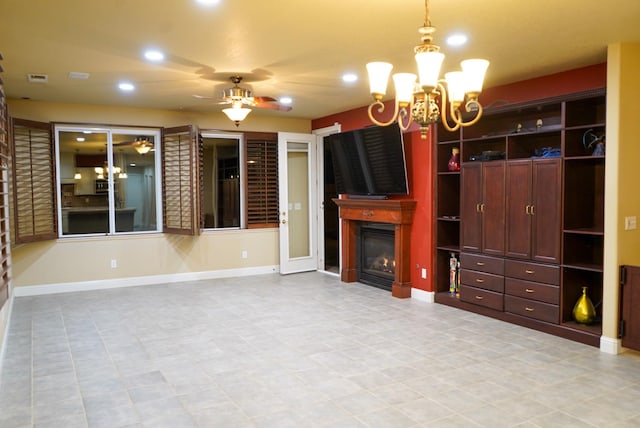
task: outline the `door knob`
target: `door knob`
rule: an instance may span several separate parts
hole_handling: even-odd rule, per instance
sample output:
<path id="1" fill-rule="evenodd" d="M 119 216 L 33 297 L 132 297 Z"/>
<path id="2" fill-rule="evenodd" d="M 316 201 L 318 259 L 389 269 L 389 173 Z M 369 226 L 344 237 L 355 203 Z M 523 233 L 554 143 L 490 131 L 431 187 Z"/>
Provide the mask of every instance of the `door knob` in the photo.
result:
<path id="1" fill-rule="evenodd" d="M 282 224 L 286 224 L 287 223 L 286 219 L 282 219 L 281 223 L 282 221 Z"/>

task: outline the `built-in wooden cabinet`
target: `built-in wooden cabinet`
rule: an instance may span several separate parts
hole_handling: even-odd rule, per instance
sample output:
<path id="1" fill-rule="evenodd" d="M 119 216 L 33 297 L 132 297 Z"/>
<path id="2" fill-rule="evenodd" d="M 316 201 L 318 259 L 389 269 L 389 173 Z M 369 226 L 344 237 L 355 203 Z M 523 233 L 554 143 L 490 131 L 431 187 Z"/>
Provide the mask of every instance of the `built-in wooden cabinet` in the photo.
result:
<path id="1" fill-rule="evenodd" d="M 530 259 L 541 262 L 560 263 L 560 245 L 561 241 L 559 232 L 561 225 L 561 184 L 562 180 L 560 159 L 515 160 L 507 162 L 506 199 L 507 212 L 506 231 L 506 250 L 504 254 L 508 257 Z"/>
<path id="2" fill-rule="evenodd" d="M 553 99 L 487 109 L 478 124 L 450 133 L 441 126 L 436 128 L 435 161 L 435 282 L 436 302 L 480 313 L 597 346 L 601 332 L 601 315 L 604 227 L 604 153 L 594 151 L 597 141 L 604 140 L 606 108 L 605 89 Z M 572 309 L 585 285 L 597 309 L 597 320 L 592 326 L 573 322 Z M 450 261 L 452 253 L 461 262 L 459 293 L 449 293 Z M 461 172 L 448 171 L 447 163 L 454 148 L 460 150 Z"/>
<path id="3" fill-rule="evenodd" d="M 470 162 L 464 163 L 461 169 L 461 191 L 465 192 L 460 202 L 461 218 L 465 220 L 461 225 L 461 250 L 466 251 L 475 251 L 491 255 L 504 255 L 505 247 L 505 230 L 504 226 L 505 218 L 505 163 L 501 160 L 491 162 Z"/>

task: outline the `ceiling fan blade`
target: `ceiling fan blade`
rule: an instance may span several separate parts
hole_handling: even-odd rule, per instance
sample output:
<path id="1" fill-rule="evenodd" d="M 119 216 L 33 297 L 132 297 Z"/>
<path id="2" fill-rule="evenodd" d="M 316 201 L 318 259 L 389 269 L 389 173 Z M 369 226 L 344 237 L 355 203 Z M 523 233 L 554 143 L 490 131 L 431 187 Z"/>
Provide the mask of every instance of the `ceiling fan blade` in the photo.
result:
<path id="1" fill-rule="evenodd" d="M 288 111 L 292 110 L 292 106 L 286 106 L 271 102 L 265 102 L 261 103 L 256 103 L 254 107 L 274 110 L 281 111 Z"/>
<path id="2" fill-rule="evenodd" d="M 207 96 L 205 96 L 194 94 L 193 97 L 199 99 L 218 99 L 213 97 Z"/>
<path id="3" fill-rule="evenodd" d="M 257 103 L 273 102 L 277 102 L 277 99 L 270 97 L 253 97 L 253 101 Z"/>

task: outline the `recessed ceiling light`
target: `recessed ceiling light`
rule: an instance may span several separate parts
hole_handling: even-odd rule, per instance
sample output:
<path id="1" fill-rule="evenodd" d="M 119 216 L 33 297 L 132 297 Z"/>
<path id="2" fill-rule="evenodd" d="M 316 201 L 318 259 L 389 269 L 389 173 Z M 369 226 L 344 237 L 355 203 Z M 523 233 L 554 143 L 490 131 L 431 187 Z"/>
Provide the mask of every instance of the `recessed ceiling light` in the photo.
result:
<path id="1" fill-rule="evenodd" d="M 159 62 L 164 60 L 164 53 L 158 50 L 155 50 L 151 49 L 144 52 L 144 56 L 147 60 L 155 62 Z"/>
<path id="2" fill-rule="evenodd" d="M 134 90 L 135 88 L 135 87 L 132 83 L 126 82 L 121 82 L 120 84 L 119 82 L 118 88 L 123 91 L 129 92 Z"/>
<path id="3" fill-rule="evenodd" d="M 461 46 L 467 43 L 467 36 L 461 33 L 455 33 L 457 34 L 453 34 L 446 39 L 447 44 L 450 46 Z"/>
<path id="4" fill-rule="evenodd" d="M 206 6 L 218 4 L 221 1 L 219 0 L 196 0 L 196 2 Z"/>
<path id="5" fill-rule="evenodd" d="M 292 104 L 292 100 L 293 101 L 291 97 L 281 97 L 279 100 L 280 103 L 283 104 L 287 105 Z"/>
<path id="6" fill-rule="evenodd" d="M 342 80 L 347 83 L 352 83 L 357 81 L 358 80 L 358 76 L 354 73 L 346 73 L 342 76 Z"/>
<path id="7" fill-rule="evenodd" d="M 85 140 L 85 138 L 83 137 L 77 137 L 76 140 L 78 142 L 84 142 Z"/>

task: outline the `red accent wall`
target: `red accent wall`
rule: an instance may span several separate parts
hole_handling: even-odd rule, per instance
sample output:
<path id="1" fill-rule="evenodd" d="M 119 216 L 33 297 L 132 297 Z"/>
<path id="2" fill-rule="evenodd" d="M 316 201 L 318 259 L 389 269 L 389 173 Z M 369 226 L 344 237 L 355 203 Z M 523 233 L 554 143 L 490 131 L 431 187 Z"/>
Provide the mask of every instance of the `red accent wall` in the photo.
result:
<path id="1" fill-rule="evenodd" d="M 433 268 L 433 164 L 432 160 L 433 152 L 432 132 L 429 133 L 426 140 L 421 139 L 419 130 L 412 131 L 404 134 L 405 150 L 410 193 L 408 197 L 417 201 L 411 238 L 411 255 L 412 271 L 411 280 L 414 288 L 433 292 L 432 276 Z M 483 105 L 487 106 L 495 102 L 496 105 L 517 103 L 569 94 L 606 87 L 606 63 L 603 63 L 528 80 L 485 89 L 480 98 Z M 312 120 L 312 129 L 318 129 L 340 123 L 343 131 L 361 128 L 372 125 L 367 114 L 367 106 Z M 421 268 L 427 268 L 427 280 L 421 279 Z M 387 101 L 387 108 L 392 109 L 392 101 Z"/>

